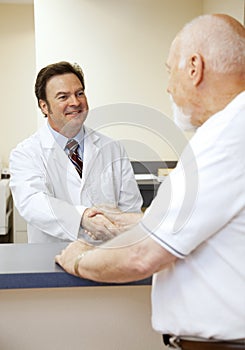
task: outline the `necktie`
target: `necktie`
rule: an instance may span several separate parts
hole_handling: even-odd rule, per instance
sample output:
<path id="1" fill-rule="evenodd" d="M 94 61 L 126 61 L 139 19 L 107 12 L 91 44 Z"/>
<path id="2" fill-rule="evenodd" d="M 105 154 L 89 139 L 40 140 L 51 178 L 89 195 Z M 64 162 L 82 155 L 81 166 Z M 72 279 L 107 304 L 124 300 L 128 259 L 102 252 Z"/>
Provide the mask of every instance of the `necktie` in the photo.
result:
<path id="1" fill-rule="evenodd" d="M 75 167 L 80 177 L 82 177 L 83 162 L 79 155 L 78 150 L 78 148 L 79 146 L 77 141 L 73 139 L 69 139 L 66 145 L 66 147 L 69 151 L 68 156 L 69 158 Z"/>

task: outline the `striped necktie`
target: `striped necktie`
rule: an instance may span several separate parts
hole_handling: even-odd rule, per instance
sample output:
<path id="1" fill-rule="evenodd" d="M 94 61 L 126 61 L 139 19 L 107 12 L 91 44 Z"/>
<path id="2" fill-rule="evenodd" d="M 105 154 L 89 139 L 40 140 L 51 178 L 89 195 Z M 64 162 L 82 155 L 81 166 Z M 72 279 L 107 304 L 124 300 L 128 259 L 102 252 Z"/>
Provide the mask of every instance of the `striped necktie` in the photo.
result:
<path id="1" fill-rule="evenodd" d="M 83 162 L 78 152 L 78 149 L 79 145 L 77 141 L 73 139 L 69 139 L 66 145 L 66 147 L 68 150 L 68 156 L 71 161 L 75 167 L 80 177 L 82 177 Z"/>

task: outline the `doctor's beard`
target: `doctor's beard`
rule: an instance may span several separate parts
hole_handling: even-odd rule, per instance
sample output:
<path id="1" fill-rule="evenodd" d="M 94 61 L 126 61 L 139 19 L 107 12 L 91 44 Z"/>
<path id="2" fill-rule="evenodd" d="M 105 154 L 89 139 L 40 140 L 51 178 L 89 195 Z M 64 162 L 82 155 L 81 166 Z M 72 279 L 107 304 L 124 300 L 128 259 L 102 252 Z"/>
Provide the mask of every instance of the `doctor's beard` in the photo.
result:
<path id="1" fill-rule="evenodd" d="M 178 106 L 176 104 L 173 99 L 171 95 L 170 96 L 170 100 L 171 102 L 173 115 L 175 124 L 182 130 L 185 131 L 195 131 L 196 129 L 196 128 L 191 122 L 191 116 L 184 113 L 182 109 Z"/>

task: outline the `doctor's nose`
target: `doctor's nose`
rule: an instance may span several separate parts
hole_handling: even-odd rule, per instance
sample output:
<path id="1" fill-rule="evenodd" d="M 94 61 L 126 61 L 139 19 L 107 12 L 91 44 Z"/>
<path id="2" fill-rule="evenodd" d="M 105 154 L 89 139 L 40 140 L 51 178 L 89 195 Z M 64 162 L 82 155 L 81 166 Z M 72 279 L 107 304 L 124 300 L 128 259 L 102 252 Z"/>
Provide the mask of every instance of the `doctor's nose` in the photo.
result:
<path id="1" fill-rule="evenodd" d="M 70 94 L 69 100 L 69 104 L 72 105 L 78 106 L 80 104 L 80 100 L 79 99 L 75 94 L 71 95 Z"/>

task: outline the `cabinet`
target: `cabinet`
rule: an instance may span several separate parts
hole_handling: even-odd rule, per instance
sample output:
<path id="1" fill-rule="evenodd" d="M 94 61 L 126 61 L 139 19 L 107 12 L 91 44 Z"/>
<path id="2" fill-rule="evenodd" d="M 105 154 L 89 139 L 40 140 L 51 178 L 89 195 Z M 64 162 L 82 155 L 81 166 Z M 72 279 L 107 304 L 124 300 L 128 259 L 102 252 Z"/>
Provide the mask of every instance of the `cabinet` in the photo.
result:
<path id="1" fill-rule="evenodd" d="M 14 243 L 27 243 L 27 225 L 25 221 L 20 215 L 15 207 L 14 208 L 14 226 L 13 239 Z"/>
<path id="2" fill-rule="evenodd" d="M 13 202 L 11 193 L 9 187 L 9 179 L 0 179 L 0 243 L 12 243 L 13 241 Z"/>

